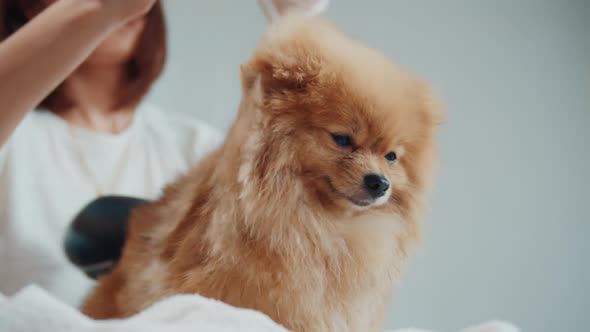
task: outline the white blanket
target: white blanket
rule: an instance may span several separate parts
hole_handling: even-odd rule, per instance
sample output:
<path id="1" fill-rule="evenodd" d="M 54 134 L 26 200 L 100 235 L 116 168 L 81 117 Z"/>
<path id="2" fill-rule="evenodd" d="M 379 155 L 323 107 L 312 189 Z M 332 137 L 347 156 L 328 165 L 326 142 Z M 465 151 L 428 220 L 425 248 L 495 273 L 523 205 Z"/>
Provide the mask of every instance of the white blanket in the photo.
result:
<path id="1" fill-rule="evenodd" d="M 159 331 L 176 332 L 200 331 L 205 332 L 288 332 L 262 313 L 250 310 L 236 308 L 217 301 L 193 295 L 180 295 L 161 301 L 143 312 L 129 319 L 124 320 L 96 321 L 89 319 L 74 309 L 60 302 L 39 287 L 31 286 L 10 298 L 5 298 L 0 293 L 0 332 L 70 332 L 153 332 Z M 465 332 L 519 332 L 513 326 L 499 322 L 495 322 L 461 331 Z M 406 329 L 392 332 L 434 332 L 414 329 Z"/>

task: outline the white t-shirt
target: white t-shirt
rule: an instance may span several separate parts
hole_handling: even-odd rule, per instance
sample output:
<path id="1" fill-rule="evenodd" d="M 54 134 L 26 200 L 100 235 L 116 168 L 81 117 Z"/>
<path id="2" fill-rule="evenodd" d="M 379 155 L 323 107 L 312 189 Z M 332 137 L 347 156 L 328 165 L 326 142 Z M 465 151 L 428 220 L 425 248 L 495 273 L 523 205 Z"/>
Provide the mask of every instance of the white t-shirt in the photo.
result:
<path id="1" fill-rule="evenodd" d="M 88 203 L 97 198 L 97 190 L 105 190 L 104 194 L 118 194 L 150 199 L 156 198 L 164 186 L 221 143 L 221 135 L 211 127 L 201 122 L 177 114 L 160 111 L 152 106 L 143 105 L 136 111 L 132 125 L 119 135 L 106 135 L 78 128 L 73 129 L 59 117 L 49 112 L 35 111 L 27 115 L 10 138 L 0 149 L 0 292 L 10 296 L 28 284 L 37 284 L 67 303 L 77 306 L 94 283 L 67 261 L 63 248 L 64 231 L 78 212 Z M 100 189 L 96 188 L 97 183 L 108 187 Z"/>

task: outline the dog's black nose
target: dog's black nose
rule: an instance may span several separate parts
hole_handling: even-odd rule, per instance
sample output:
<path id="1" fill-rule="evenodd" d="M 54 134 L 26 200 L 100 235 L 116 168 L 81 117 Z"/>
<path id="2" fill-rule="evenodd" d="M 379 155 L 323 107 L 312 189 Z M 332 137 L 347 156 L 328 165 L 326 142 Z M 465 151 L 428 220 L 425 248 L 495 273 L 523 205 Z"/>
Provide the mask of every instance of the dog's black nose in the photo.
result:
<path id="1" fill-rule="evenodd" d="M 374 174 L 369 174 L 364 177 L 364 183 L 367 191 L 371 197 L 375 199 L 383 196 L 389 188 L 390 184 L 388 180 L 384 177 L 380 175 Z"/>

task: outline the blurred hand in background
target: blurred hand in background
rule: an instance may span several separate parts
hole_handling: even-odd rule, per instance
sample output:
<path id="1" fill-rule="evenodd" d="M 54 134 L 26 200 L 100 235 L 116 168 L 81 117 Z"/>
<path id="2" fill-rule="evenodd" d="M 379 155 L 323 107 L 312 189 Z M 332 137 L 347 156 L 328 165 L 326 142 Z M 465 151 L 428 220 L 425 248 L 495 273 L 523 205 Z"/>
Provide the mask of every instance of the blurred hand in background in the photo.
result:
<path id="1" fill-rule="evenodd" d="M 281 16 L 294 12 L 300 12 L 312 15 L 318 14 L 324 11 L 327 7 L 329 3 L 329 0 L 258 0 L 260 5 L 262 8 L 267 19 L 271 21 Z"/>

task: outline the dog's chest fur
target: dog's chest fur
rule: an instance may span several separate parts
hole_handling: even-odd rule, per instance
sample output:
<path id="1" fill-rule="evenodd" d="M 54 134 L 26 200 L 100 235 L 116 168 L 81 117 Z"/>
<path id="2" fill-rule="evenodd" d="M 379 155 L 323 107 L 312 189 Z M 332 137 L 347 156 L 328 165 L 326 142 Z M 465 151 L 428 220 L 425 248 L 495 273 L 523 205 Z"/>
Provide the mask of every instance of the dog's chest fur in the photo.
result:
<path id="1" fill-rule="evenodd" d="M 318 229 L 322 234 L 316 238 L 321 244 L 312 242 L 317 235 L 302 234 L 298 228 L 286 229 L 274 239 L 248 232 L 234 225 L 236 212 L 229 207 L 220 206 L 218 210 L 212 212 L 212 221 L 196 242 L 206 243 L 206 250 L 211 256 L 199 266 L 188 268 L 177 263 L 183 257 L 177 257 L 169 262 L 152 259 L 139 274 L 138 282 L 158 279 L 157 285 L 152 283 L 142 286 L 136 284 L 134 294 L 144 294 L 145 300 L 157 298 L 177 293 L 196 293 L 221 300 L 234 306 L 245 307 L 263 311 L 276 321 L 295 331 L 367 331 L 367 327 L 378 330 L 394 281 L 398 279 L 400 266 L 405 255 L 399 241 L 404 235 L 403 222 L 391 216 L 377 216 L 339 220 L 329 229 Z M 312 216 L 301 208 L 295 217 L 303 218 Z M 183 250 L 181 256 L 202 255 Z M 310 220 L 298 220 L 297 223 L 310 222 Z"/>

